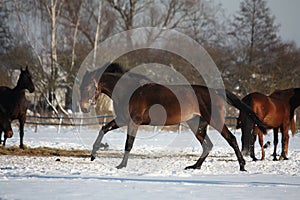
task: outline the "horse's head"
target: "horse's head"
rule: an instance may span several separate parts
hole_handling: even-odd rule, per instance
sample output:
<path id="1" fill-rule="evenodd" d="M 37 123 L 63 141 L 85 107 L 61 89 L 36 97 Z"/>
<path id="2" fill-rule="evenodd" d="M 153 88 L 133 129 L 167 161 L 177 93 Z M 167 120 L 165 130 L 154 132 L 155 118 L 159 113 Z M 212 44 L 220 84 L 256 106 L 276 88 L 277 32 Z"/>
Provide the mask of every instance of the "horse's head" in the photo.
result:
<path id="1" fill-rule="evenodd" d="M 20 69 L 21 71 L 17 85 L 22 89 L 26 89 L 31 93 L 35 91 L 35 89 L 32 79 L 31 73 L 29 71 L 27 65 L 25 70 L 21 69 L 23 68 Z"/>
<path id="2" fill-rule="evenodd" d="M 99 91 L 98 93 L 98 84 L 96 80 L 95 75 L 93 72 L 86 72 L 86 73 L 83 78 L 82 82 L 80 86 L 80 93 L 81 97 L 80 104 L 81 110 L 86 113 L 89 112 L 90 108 L 91 105 L 95 105 L 96 103 L 96 101 L 100 93 Z"/>

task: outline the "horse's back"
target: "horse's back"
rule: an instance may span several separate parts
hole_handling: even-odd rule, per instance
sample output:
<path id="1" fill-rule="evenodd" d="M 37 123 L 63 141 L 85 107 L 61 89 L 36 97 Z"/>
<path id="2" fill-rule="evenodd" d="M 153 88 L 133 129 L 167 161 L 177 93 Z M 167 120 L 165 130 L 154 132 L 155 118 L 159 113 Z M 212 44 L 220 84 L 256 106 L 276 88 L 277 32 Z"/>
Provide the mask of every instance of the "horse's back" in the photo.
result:
<path id="1" fill-rule="evenodd" d="M 150 122 L 156 125 L 170 125 L 177 124 L 181 122 L 192 118 L 196 114 L 200 114 L 198 102 L 197 97 L 191 86 L 183 85 L 169 85 L 169 86 L 151 83 L 142 86 L 135 91 L 131 97 L 130 101 L 129 106 L 131 117 L 138 116 L 139 119 L 144 119 L 144 123 Z"/>
<path id="2" fill-rule="evenodd" d="M 10 92 L 12 89 L 6 86 L 0 86 L 0 95 L 1 95 L 7 92 Z"/>

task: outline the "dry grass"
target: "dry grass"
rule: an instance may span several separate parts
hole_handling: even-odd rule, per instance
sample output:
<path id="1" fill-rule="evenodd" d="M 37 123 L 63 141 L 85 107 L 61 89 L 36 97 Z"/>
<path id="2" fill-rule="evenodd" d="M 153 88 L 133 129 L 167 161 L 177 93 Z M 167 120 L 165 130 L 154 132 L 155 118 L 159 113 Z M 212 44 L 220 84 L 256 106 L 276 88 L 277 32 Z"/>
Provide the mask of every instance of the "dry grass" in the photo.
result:
<path id="1" fill-rule="evenodd" d="M 48 157 L 55 156 L 74 157 L 89 157 L 90 155 L 90 151 L 86 150 L 82 150 L 74 149 L 69 150 L 53 148 L 45 147 L 36 147 L 38 148 L 25 147 L 25 149 L 21 149 L 17 146 L 6 147 L 0 146 L 0 155 L 5 155 L 24 156 L 35 156 Z"/>

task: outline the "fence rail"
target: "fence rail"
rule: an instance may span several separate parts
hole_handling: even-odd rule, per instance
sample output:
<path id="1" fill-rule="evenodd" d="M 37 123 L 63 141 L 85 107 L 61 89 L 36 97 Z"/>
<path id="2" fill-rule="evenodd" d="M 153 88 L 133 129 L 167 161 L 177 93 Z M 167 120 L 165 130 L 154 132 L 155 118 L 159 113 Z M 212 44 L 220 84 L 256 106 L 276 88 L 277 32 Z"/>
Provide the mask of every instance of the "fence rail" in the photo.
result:
<path id="1" fill-rule="evenodd" d="M 115 116 L 112 115 L 90 116 L 80 117 L 67 117 L 63 116 L 59 117 L 39 116 L 36 116 L 28 115 L 27 118 L 26 124 L 34 125 L 38 126 L 39 125 L 46 126 L 44 125 L 61 126 L 75 126 L 73 127 L 80 126 L 86 126 L 103 125 Z M 235 117 L 227 116 L 226 119 L 226 125 L 230 127 L 234 127 L 236 124 L 235 120 L 236 118 Z"/>
<path id="2" fill-rule="evenodd" d="M 60 116 L 62 117 L 37 116 L 28 115 L 27 118 L 26 124 L 33 125 L 35 125 L 37 131 L 37 127 L 41 125 L 42 126 L 48 126 L 46 125 L 54 126 L 58 126 L 58 130 L 59 129 L 63 126 L 68 127 L 79 127 L 90 126 L 103 125 L 115 117 L 112 115 L 90 116 L 70 117 Z M 232 116 L 226 116 L 225 118 L 225 122 L 227 126 L 231 128 L 235 128 L 236 126 L 236 117 Z M 300 126 L 299 125 L 295 127 L 299 130 Z"/>
<path id="3" fill-rule="evenodd" d="M 63 126 L 89 126 L 105 124 L 108 118 L 112 118 L 115 116 L 111 115 L 104 115 L 100 116 L 80 117 L 63 117 L 65 116 L 58 117 L 38 116 L 26 116 L 27 118 L 26 124 L 35 125 L 44 125 Z M 94 122 L 89 122 L 92 121 Z"/>

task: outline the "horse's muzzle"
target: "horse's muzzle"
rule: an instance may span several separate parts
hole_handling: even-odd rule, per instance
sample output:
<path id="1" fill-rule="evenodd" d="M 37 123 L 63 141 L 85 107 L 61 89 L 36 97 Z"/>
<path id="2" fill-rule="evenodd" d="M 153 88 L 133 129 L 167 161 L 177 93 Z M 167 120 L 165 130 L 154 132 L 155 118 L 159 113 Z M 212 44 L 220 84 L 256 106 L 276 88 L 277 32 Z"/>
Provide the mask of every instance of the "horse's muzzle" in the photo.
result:
<path id="1" fill-rule="evenodd" d="M 84 102 L 80 104 L 81 111 L 84 113 L 88 113 L 90 110 L 90 103 L 86 102 Z"/>

